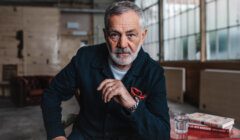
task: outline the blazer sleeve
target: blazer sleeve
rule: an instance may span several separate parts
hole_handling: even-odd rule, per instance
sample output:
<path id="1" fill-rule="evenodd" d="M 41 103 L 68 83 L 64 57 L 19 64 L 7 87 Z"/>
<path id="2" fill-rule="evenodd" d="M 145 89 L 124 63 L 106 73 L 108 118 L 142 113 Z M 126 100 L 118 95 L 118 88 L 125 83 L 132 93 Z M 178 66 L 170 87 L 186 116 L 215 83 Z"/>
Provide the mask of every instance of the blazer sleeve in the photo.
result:
<path id="1" fill-rule="evenodd" d="M 136 131 L 138 136 L 137 136 L 139 140 L 149 140 L 147 139 L 156 140 L 166 140 L 170 139 L 170 126 L 169 113 L 169 109 L 167 103 L 166 95 L 165 78 L 163 74 L 163 69 L 161 69 L 161 72 L 156 73 L 155 72 L 154 77 L 151 81 L 152 81 L 152 86 L 148 89 L 149 93 L 147 97 L 142 101 L 140 101 L 140 102 L 137 109 L 132 113 L 125 109 L 123 109 L 127 117 L 131 122 L 132 126 Z"/>
<path id="2" fill-rule="evenodd" d="M 74 56 L 69 64 L 56 75 L 53 79 L 49 87 L 50 88 L 45 89 L 45 90 L 42 97 L 41 105 L 44 123 L 47 133 L 47 139 L 51 139 L 54 138 L 58 136 L 65 136 L 64 128 L 63 127 L 61 123 L 61 110 L 62 112 L 61 103 L 62 101 L 70 99 L 73 96 L 76 89 L 76 85 L 77 80 L 76 79 L 77 75 L 76 64 L 76 56 Z"/>

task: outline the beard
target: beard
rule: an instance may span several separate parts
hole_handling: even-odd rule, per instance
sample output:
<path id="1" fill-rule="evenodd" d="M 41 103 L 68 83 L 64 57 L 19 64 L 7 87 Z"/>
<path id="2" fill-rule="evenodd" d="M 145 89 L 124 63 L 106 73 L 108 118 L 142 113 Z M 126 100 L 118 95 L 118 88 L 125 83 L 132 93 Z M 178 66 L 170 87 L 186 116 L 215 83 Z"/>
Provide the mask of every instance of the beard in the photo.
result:
<path id="1" fill-rule="evenodd" d="M 136 52 L 134 54 L 129 47 L 125 48 L 117 48 L 113 51 L 114 52 L 110 51 L 110 47 L 108 46 L 109 53 L 112 60 L 114 62 L 118 65 L 124 66 L 126 65 L 130 65 L 136 58 L 141 48 L 141 45 L 139 45 Z M 124 52 L 124 55 L 119 55 L 122 54 L 123 54 Z"/>

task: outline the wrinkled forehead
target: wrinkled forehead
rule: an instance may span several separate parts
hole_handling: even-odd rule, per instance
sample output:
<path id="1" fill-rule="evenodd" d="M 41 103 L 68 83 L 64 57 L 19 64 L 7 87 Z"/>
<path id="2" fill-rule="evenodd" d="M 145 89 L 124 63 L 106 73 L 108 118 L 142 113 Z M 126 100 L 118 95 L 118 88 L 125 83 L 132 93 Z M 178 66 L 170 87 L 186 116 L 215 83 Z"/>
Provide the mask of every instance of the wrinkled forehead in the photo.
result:
<path id="1" fill-rule="evenodd" d="M 129 11 L 118 15 L 114 15 L 110 16 L 108 20 L 109 20 L 109 24 L 108 29 L 113 29 L 130 30 L 137 29 L 141 27 L 140 22 L 140 18 L 136 13 L 132 11 Z"/>

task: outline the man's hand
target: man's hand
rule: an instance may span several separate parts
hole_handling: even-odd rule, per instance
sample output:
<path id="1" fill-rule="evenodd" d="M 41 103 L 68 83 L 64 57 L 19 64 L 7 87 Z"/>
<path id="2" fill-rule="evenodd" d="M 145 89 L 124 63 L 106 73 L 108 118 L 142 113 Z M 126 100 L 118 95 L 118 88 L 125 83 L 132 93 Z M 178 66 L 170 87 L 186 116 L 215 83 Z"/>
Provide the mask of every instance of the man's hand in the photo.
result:
<path id="1" fill-rule="evenodd" d="M 62 136 L 59 136 L 52 139 L 53 140 L 67 140 L 66 137 Z"/>
<path id="2" fill-rule="evenodd" d="M 127 90 L 123 84 L 120 80 L 111 79 L 107 79 L 103 81 L 102 81 L 97 89 L 97 90 L 102 91 L 102 98 L 105 103 L 109 102 L 112 98 L 118 103 L 124 107 L 128 109 L 129 108 L 130 108 L 136 104 L 136 102 Z"/>

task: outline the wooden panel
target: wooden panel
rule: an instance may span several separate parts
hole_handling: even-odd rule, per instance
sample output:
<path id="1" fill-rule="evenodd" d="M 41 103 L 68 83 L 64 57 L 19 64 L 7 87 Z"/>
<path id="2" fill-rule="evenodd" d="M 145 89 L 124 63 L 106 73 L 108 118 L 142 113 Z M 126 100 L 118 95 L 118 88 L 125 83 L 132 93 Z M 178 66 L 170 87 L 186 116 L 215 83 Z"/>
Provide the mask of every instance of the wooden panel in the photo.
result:
<path id="1" fill-rule="evenodd" d="M 57 21 L 50 21 L 52 22 L 46 21 L 37 21 L 29 20 L 31 21 L 24 20 L 23 25 L 24 31 L 40 32 L 49 32 L 50 34 L 53 33 L 57 33 L 59 24 L 58 25 Z"/>
<path id="2" fill-rule="evenodd" d="M 201 76 L 200 95 L 200 109 L 220 115 L 232 117 L 240 121 L 240 114 L 239 110 L 240 104 L 240 85 L 240 71 L 220 70 L 212 70 L 208 69 L 210 70 L 205 70 L 201 72 Z"/>
<path id="3" fill-rule="evenodd" d="M 31 16 L 35 17 L 33 16 L 44 16 L 42 17 L 49 16 L 58 16 L 59 14 L 59 10 L 57 8 L 43 7 L 23 7 L 23 15 Z"/>
<path id="4" fill-rule="evenodd" d="M 51 75 L 49 74 L 55 75 L 59 71 L 58 60 L 58 50 L 59 38 L 58 40 L 59 20 L 60 14 L 58 8 L 36 7 L 24 7 L 4 6 L 0 6 L 0 67 L 4 64 L 15 64 L 19 66 L 18 75 Z M 19 42 L 16 38 L 16 33 L 19 29 L 23 31 L 23 59 L 18 59 L 17 56 L 18 50 L 17 45 L 18 47 Z"/>
<path id="5" fill-rule="evenodd" d="M 23 7 L 23 30 L 29 32 L 29 31 L 36 32 L 47 32 L 51 34 L 57 34 L 59 25 L 59 10 L 56 8 L 52 8 L 34 7 Z M 42 18 L 39 18 L 40 17 Z"/>
<path id="6" fill-rule="evenodd" d="M 8 40 L 10 41 L 2 41 L 0 44 L 0 48 L 3 49 L 17 49 L 17 45 L 20 43 L 16 40 L 14 41 Z"/>
<path id="7" fill-rule="evenodd" d="M 62 35 L 61 40 L 59 51 L 59 59 L 61 67 L 63 67 L 67 65 L 70 61 L 72 57 L 76 54 L 78 49 L 80 48 L 81 38 L 77 37 L 67 36 L 63 36 Z M 69 47 L 70 46 L 72 47 Z"/>
<path id="8" fill-rule="evenodd" d="M 28 68 L 24 70 L 24 75 L 32 76 L 41 75 L 45 75 L 49 76 L 54 75 L 60 71 L 61 67 L 59 65 L 55 65 L 53 64 L 49 65 L 43 64 L 45 65 L 37 64 L 26 64 L 25 67 Z"/>
<path id="9" fill-rule="evenodd" d="M 11 58 L 17 57 L 17 55 L 18 51 L 16 45 L 15 48 L 11 49 L 6 49 L 5 52 L 4 57 L 8 57 L 10 58 L 13 57 Z"/>
<path id="10" fill-rule="evenodd" d="M 5 16 L 0 16 L 1 17 L 0 20 L 0 26 L 5 26 L 7 27 L 10 26 L 8 27 L 12 26 L 21 27 L 21 24 L 22 16 L 15 16 L 11 15 L 13 16 L 9 16 L 3 15 Z"/>
<path id="11" fill-rule="evenodd" d="M 20 30 L 22 27 L 21 21 L 22 17 L 22 8 L 18 7 L 6 6 L 0 6 L 0 34 L 3 34 L 8 33 L 4 31 L 9 30 L 15 31 Z"/>
<path id="12" fill-rule="evenodd" d="M 170 100 L 179 102 L 183 103 L 183 98 L 185 90 L 185 69 L 183 68 L 166 67 L 165 68 L 164 66 L 166 80 L 167 94 L 167 98 Z"/>
<path id="13" fill-rule="evenodd" d="M 26 32 L 24 37 L 25 47 L 25 57 L 26 55 L 25 63 L 28 64 L 47 64 L 47 60 L 49 64 L 53 63 L 57 63 L 58 58 L 58 54 L 57 52 L 59 48 L 58 43 L 59 40 L 58 39 L 56 34 L 54 35 L 47 35 L 47 33 L 41 33 L 30 32 Z"/>
<path id="14" fill-rule="evenodd" d="M 25 58 L 23 70 L 24 71 L 24 75 L 54 75 L 59 71 L 58 60 L 59 41 L 58 37 L 59 21 L 59 12 L 57 8 L 42 8 L 28 7 L 24 7 L 23 10 L 23 15 L 24 37 L 24 45 L 25 49 L 24 52 Z"/>
<path id="15" fill-rule="evenodd" d="M 18 76 L 23 76 L 24 74 L 24 66 L 22 62 L 19 62 L 18 65 L 18 71 L 17 72 Z"/>
<path id="16" fill-rule="evenodd" d="M 3 81 L 2 78 L 2 67 L 3 67 L 0 63 L 0 82 Z"/>
<path id="17" fill-rule="evenodd" d="M 16 33 L 17 31 L 22 29 L 22 22 L 21 24 L 22 18 L 22 9 L 21 7 L 5 6 L 0 6 L 0 66 L 1 68 L 4 64 L 5 65 L 13 64 L 17 66 L 20 61 L 17 57 L 17 53 L 18 49 L 17 47 L 19 43 L 19 42 L 16 38 Z M 6 89 L 4 94 L 6 94 L 10 93 L 7 91 L 10 91 Z M 1 75 L 0 82 L 4 79 L 2 77 Z M 16 72 L 17 74 L 17 69 Z M 2 75 L 2 70 L 1 73 Z"/>
<path id="18" fill-rule="evenodd" d="M 1 27 L 0 25 L 0 35 L 2 39 L 4 35 L 5 36 L 9 36 L 14 37 L 16 36 L 16 32 L 21 29 L 17 28 L 15 28 Z"/>
<path id="19" fill-rule="evenodd" d="M 198 106 L 199 100 L 199 79 L 200 75 L 199 70 L 200 72 L 200 66 L 201 66 L 199 62 L 196 62 L 191 61 L 187 62 L 162 62 L 161 64 L 162 66 L 179 68 L 185 68 L 186 74 L 186 90 L 184 96 L 184 102 L 187 102 L 195 106 Z"/>
<path id="20" fill-rule="evenodd" d="M 91 34 L 93 33 L 92 29 L 94 29 L 90 27 L 92 27 L 91 17 L 93 16 L 90 14 L 84 14 L 82 13 L 78 14 L 66 13 L 62 13 L 61 15 L 60 34 L 63 35 L 73 35 L 73 32 L 76 31 L 82 31 L 88 33 L 86 34 Z M 79 29 L 70 29 L 66 27 L 68 26 L 66 26 L 68 22 L 75 22 L 79 24 Z M 101 32 L 98 34 L 102 33 L 102 29 Z"/>
<path id="21" fill-rule="evenodd" d="M 17 64 L 21 62 L 21 60 L 16 57 L 7 57 L 4 55 L 2 56 L 0 56 L 0 65 L 3 64 Z"/>
<path id="22" fill-rule="evenodd" d="M 0 17 L 5 16 L 14 16 L 19 17 L 17 16 L 22 16 L 22 8 L 21 7 L 7 6 L 0 6 Z"/>
<path id="23" fill-rule="evenodd" d="M 0 35 L 1 45 L 3 42 L 7 43 L 11 42 L 12 43 L 13 42 L 17 44 L 20 42 L 16 39 L 16 33 L 15 31 L 13 35 Z"/>
<path id="24" fill-rule="evenodd" d="M 240 70 L 240 61 L 208 61 L 204 62 L 196 61 L 170 61 L 166 62 L 161 62 L 159 63 L 163 66 L 170 67 L 184 67 L 186 70 L 186 91 L 184 97 L 184 101 L 185 101 L 197 107 L 199 106 L 199 102 L 200 78 L 200 71 L 206 69 L 216 69 L 235 70 Z"/>

